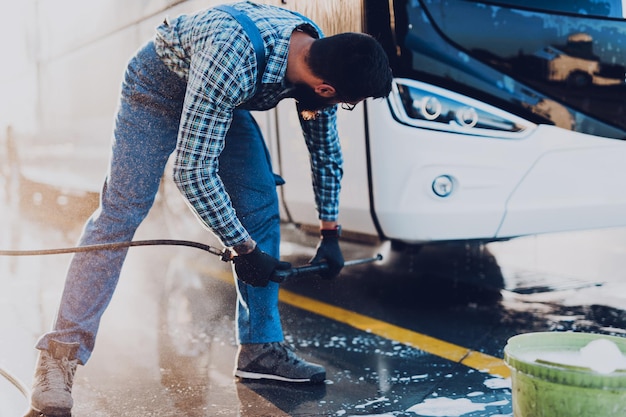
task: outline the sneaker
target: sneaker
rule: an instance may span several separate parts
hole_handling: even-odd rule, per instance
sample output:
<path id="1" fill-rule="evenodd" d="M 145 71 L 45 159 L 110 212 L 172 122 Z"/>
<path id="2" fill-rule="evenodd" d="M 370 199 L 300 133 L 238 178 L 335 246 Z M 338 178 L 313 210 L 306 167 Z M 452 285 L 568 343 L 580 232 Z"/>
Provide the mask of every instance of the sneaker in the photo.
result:
<path id="1" fill-rule="evenodd" d="M 48 350 L 41 350 L 39 356 L 36 367 L 31 398 L 31 409 L 48 417 L 70 417 L 73 403 L 71 394 L 74 377 L 78 362 L 76 355 L 79 347 L 78 343 L 67 344 L 54 341 L 50 341 Z"/>
<path id="2" fill-rule="evenodd" d="M 237 368 L 235 372 L 236 377 L 247 379 L 268 379 L 288 382 L 307 383 L 305 382 L 318 383 L 325 381 L 326 373 L 324 367 L 313 363 L 308 362 L 298 357 L 292 349 L 280 342 L 272 342 L 274 343 L 252 344 L 243 344 L 239 346 L 237 357 Z"/>

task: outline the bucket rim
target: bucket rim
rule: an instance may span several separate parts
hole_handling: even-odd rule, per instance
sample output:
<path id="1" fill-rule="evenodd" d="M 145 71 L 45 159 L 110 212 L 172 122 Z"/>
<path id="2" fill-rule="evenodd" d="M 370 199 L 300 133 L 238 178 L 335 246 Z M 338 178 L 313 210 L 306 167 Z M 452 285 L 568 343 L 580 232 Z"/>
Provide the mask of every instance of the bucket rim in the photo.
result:
<path id="1" fill-rule="evenodd" d="M 626 392 L 626 372 L 616 372 L 608 374 L 602 374 L 589 369 L 566 366 L 562 367 L 555 364 L 525 361 L 519 357 L 519 353 L 531 352 L 539 347 L 543 350 L 575 350 L 585 346 L 590 342 L 597 339 L 605 339 L 615 342 L 622 353 L 626 355 L 626 338 L 608 335 L 577 332 L 531 332 L 514 336 L 509 339 L 504 350 L 504 360 L 507 366 L 512 370 L 514 375 L 516 371 L 538 378 L 558 384 L 588 388 L 617 390 Z M 570 343 L 564 346 L 563 341 Z"/>

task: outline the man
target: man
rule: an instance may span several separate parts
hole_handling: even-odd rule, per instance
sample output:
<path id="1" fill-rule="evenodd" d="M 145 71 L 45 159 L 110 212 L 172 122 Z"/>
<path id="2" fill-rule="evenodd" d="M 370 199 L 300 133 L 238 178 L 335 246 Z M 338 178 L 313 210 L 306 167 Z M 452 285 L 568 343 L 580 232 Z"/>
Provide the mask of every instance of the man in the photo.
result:
<path id="1" fill-rule="evenodd" d="M 278 284 L 269 280 L 274 271 L 290 265 L 279 261 L 280 223 L 276 189 L 277 182 L 261 133 L 248 110 L 267 110 L 286 97 L 296 99 L 304 137 L 310 153 L 316 207 L 319 213 L 321 237 L 313 262 L 328 262 L 328 279 L 338 275 L 344 263 L 338 240 L 338 200 L 342 170 L 342 158 L 336 126 L 337 103 L 348 108 L 368 97 L 386 97 L 391 89 L 391 73 L 386 55 L 378 43 L 369 35 L 349 33 L 324 38 L 316 25 L 303 16 L 280 8 L 244 2 L 232 5 L 236 11 L 211 9 L 174 19 L 159 26 L 154 40 L 147 43 L 129 62 L 123 82 L 119 107 L 116 115 L 111 159 L 99 207 L 84 227 L 80 245 L 129 241 L 151 208 L 168 156 L 175 151 L 174 181 L 206 227 L 237 254 L 233 261 L 238 293 L 237 320 L 238 349 L 235 376 L 243 378 L 265 378 L 291 382 L 323 382 L 326 374 L 322 366 L 304 361 L 284 345 L 278 309 Z M 76 367 L 87 363 L 94 346 L 99 323 L 116 287 L 127 250 L 108 250 L 75 254 L 71 262 L 53 330 L 41 337 L 36 346 L 40 351 L 33 385 L 30 414 L 69 417 L 73 403 L 70 391 Z M 237 11 L 253 21 L 253 31 L 235 17 Z M 262 52 L 254 48 L 254 31 L 262 36 Z"/>

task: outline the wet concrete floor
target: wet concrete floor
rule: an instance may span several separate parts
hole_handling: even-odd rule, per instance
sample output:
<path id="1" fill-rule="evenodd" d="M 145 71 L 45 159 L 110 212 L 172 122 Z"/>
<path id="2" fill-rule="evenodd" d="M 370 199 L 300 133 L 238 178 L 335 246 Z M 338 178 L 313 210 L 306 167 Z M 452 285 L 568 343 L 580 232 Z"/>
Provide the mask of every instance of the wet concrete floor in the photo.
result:
<path id="1" fill-rule="evenodd" d="M 78 368 L 74 391 L 74 416 L 445 416 L 513 416 L 509 371 L 502 361 L 504 345 L 512 335 L 534 331 L 581 331 L 626 336 L 626 280 L 623 273 L 626 260 L 626 228 L 527 237 L 488 244 L 462 242 L 425 245 L 421 249 L 343 242 L 346 259 L 357 259 L 383 253 L 383 262 L 346 268 L 338 279 L 331 282 L 302 276 L 282 285 L 281 310 L 286 339 L 300 355 L 327 367 L 326 384 L 308 385 L 237 381 L 232 376 L 236 348 L 234 330 L 235 292 L 228 266 L 198 249 L 171 247 L 132 248 L 114 298 L 104 317 L 93 356 L 87 366 Z M 36 357 L 34 342 L 50 326 L 62 288 L 69 255 L 0 258 L 0 366 L 28 388 Z M 21 205 L 0 194 L 1 249 L 71 247 L 94 200 L 91 193 L 73 193 L 22 182 L 23 198 Z M 216 243 L 188 216 L 180 213 L 180 204 L 161 197 L 135 239 L 172 238 Z M 284 225 L 283 258 L 299 265 L 313 256 L 316 238 Z M 0 378 L 0 417 L 20 416 L 28 402 L 15 386 Z"/>

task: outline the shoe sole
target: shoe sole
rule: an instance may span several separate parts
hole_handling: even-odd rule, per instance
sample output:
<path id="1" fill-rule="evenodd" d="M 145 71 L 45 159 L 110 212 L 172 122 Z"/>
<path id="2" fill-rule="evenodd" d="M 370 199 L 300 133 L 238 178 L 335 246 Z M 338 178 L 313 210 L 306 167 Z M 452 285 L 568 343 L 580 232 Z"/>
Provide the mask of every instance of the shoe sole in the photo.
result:
<path id="1" fill-rule="evenodd" d="M 235 375 L 237 377 L 245 379 L 252 379 L 254 380 L 267 379 L 286 382 L 299 383 L 321 383 L 325 381 L 325 373 L 316 374 L 308 378 L 292 378 L 284 377 L 279 375 L 258 373 L 239 370 L 236 370 Z"/>

